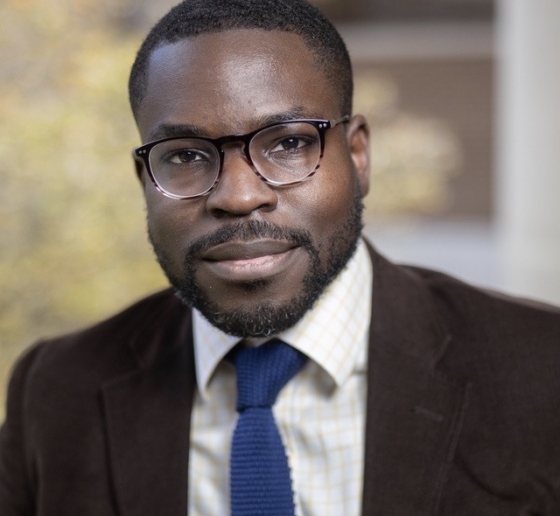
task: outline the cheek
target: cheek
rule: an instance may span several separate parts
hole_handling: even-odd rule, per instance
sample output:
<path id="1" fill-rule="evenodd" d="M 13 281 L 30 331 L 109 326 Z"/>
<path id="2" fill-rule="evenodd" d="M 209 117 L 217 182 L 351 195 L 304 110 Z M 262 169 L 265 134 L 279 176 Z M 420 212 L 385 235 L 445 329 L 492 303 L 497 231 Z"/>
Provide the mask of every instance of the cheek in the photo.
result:
<path id="1" fill-rule="evenodd" d="M 197 200 L 176 200 L 165 197 L 153 187 L 148 186 L 145 193 L 147 209 L 147 217 L 148 229 L 154 243 L 166 256 L 172 263 L 182 265 L 184 254 L 190 241 L 196 238 L 195 229 L 200 226 L 197 221 L 201 203 Z"/>
<path id="2" fill-rule="evenodd" d="M 172 199 L 168 199 L 161 194 L 152 186 L 148 185 L 145 190 L 148 228 L 153 239 L 158 242 L 166 237 L 167 232 L 170 231 L 172 225 L 174 210 L 171 203 Z"/>
<path id="3" fill-rule="evenodd" d="M 314 231 L 318 238 L 329 239 L 336 230 L 346 223 L 349 213 L 353 206 L 356 183 L 355 177 L 351 171 L 342 167 L 330 167 L 329 169 L 319 170 L 316 177 L 311 179 L 316 183 L 311 191 L 307 204 L 308 216 L 314 227 Z"/>

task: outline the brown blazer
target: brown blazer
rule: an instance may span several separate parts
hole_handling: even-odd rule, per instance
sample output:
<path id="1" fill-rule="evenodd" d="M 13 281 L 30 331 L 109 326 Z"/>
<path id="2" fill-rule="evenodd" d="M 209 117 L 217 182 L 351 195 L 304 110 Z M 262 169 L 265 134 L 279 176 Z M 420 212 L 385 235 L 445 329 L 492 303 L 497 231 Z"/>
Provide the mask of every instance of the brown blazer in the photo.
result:
<path id="1" fill-rule="evenodd" d="M 447 276 L 427 270 L 393 265 L 371 250 L 375 274 L 369 359 L 363 514 L 374 516 L 449 516 L 560 515 L 560 310 L 508 299 L 469 287 Z M 187 514 L 189 423 L 195 380 L 190 312 L 168 290 L 149 297 L 116 316 L 89 329 L 36 345 L 19 361 L 10 383 L 7 420 L 0 434 L 0 516 L 179 516 Z"/>

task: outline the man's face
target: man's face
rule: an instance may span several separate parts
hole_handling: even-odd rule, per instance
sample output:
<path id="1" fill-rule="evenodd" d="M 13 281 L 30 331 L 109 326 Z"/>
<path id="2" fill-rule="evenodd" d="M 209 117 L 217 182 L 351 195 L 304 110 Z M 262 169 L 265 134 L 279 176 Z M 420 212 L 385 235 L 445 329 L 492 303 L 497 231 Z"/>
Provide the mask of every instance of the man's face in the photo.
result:
<path id="1" fill-rule="evenodd" d="M 238 144 L 226 146 L 222 173 L 218 185 L 206 196 L 184 200 L 169 199 L 154 188 L 145 170 L 141 170 L 147 205 L 149 234 L 160 264 L 173 285 L 185 301 L 198 309 L 215 325 L 227 333 L 244 337 L 271 335 L 289 328 L 299 320 L 343 267 L 353 252 L 361 230 L 361 199 L 368 189 L 367 129 L 362 116 L 327 131 L 324 155 L 317 173 L 304 182 L 286 187 L 271 187 L 261 180 L 246 160 Z M 153 52 L 149 66 L 147 91 L 137 115 L 138 124 L 143 142 L 171 136 L 196 134 L 212 138 L 251 132 L 279 118 L 316 118 L 335 119 L 343 116 L 335 90 L 316 65 L 302 38 L 296 35 L 279 31 L 236 30 L 202 35 L 163 46 Z"/>

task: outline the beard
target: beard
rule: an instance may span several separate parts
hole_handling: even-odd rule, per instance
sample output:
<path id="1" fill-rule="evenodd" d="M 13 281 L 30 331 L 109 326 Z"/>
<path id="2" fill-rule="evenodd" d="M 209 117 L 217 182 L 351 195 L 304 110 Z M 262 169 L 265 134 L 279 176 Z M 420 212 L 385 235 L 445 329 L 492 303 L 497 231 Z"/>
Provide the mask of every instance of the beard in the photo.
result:
<path id="1" fill-rule="evenodd" d="M 313 242 L 310 232 L 304 229 L 284 227 L 258 220 L 245 221 L 226 225 L 212 233 L 201 237 L 192 242 L 187 249 L 181 277 L 172 272 L 171 262 L 162 248 L 156 244 L 153 235 L 149 232 L 149 238 L 160 266 L 179 297 L 187 306 L 195 308 L 213 325 L 225 333 L 242 338 L 255 337 L 269 337 L 291 328 L 310 310 L 326 288 L 344 268 L 354 253 L 363 228 L 362 215 L 364 209 L 360 188 L 356 183 L 354 197 L 346 219 L 341 222 L 334 235 L 324 265 L 320 258 L 320 250 Z M 303 279 L 301 289 L 287 302 L 278 305 L 267 300 L 250 309 L 237 308 L 233 309 L 225 309 L 209 298 L 203 287 L 196 278 L 195 256 L 213 246 L 233 240 L 240 241 L 248 241 L 257 238 L 264 238 L 290 241 L 302 248 L 309 256 L 309 267 Z M 268 279 L 253 281 L 246 281 L 240 286 L 249 294 L 267 287 Z"/>

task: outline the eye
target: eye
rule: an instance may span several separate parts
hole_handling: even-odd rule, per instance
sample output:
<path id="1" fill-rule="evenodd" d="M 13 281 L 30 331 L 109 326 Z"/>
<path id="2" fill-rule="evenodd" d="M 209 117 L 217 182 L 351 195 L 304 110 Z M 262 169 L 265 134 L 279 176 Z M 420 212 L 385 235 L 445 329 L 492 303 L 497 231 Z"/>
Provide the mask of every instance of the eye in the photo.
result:
<path id="1" fill-rule="evenodd" d="M 178 165 L 185 164 L 192 164 L 196 162 L 204 161 L 208 161 L 209 157 L 204 153 L 200 151 L 193 149 L 181 149 L 168 154 L 164 160 L 169 163 Z"/>
<path id="2" fill-rule="evenodd" d="M 300 150 L 312 143 L 311 139 L 309 137 L 295 136 L 296 135 L 286 137 L 277 142 L 271 147 L 270 152 L 273 153 L 278 152 L 295 151 Z"/>

